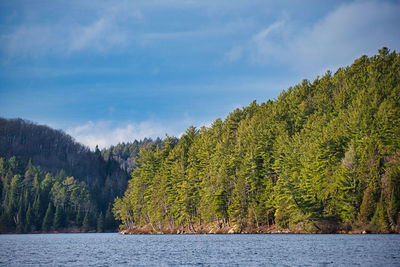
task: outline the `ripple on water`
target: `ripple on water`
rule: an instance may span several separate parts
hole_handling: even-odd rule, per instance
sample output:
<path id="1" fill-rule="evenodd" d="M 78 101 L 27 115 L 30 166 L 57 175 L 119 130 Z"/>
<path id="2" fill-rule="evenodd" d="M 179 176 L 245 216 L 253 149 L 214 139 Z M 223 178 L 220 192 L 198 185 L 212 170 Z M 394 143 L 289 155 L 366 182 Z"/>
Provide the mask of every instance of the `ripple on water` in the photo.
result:
<path id="1" fill-rule="evenodd" d="M 195 265 L 204 266 L 311 266 L 399 266 L 400 244 L 400 235 L 139 235 L 125 236 L 112 233 L 108 234 L 51 234 L 29 235 L 0 235 L 0 265 L 19 266 L 29 265 L 54 266 L 97 266 L 101 265 L 126 266 L 191 266 Z"/>

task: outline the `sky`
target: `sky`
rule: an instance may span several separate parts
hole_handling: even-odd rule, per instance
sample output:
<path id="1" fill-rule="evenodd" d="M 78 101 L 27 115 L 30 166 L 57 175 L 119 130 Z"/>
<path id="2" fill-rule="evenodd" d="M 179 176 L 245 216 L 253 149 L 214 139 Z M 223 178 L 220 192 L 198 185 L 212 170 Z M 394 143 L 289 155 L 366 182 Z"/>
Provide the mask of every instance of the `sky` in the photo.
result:
<path id="1" fill-rule="evenodd" d="M 179 136 L 190 126 L 209 126 L 217 118 L 224 118 L 233 110 L 247 105 L 254 100 L 260 103 L 277 98 L 282 90 L 299 83 L 304 79 L 313 80 L 330 69 L 333 73 L 340 67 L 349 65 L 357 58 L 363 55 L 373 56 L 383 45 L 398 52 L 400 48 L 400 1 L 286 0 L 279 1 L 259 0 L 178 0 L 94 1 L 84 0 L 52 1 L 37 1 L 0 0 L 0 118 L 19 118 L 61 129 L 92 149 L 97 145 L 102 148 L 147 137 Z"/>

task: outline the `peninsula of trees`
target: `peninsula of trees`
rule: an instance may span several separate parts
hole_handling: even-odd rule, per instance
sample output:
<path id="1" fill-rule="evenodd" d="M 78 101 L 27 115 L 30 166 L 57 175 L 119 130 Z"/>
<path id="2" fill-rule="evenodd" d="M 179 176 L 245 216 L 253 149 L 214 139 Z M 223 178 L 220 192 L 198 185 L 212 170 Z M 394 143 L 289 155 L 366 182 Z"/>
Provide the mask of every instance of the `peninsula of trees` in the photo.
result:
<path id="1" fill-rule="evenodd" d="M 293 232 L 322 233 L 355 232 L 400 233 L 400 55 L 383 47 L 376 56 L 362 56 L 350 66 L 338 69 L 335 74 L 328 72 L 312 82 L 305 80 L 281 93 L 277 99 L 258 104 L 254 101 L 249 106 L 232 111 L 225 120 L 218 119 L 209 127 L 189 127 L 179 139 L 168 136 L 164 139 L 135 141 L 116 145 L 106 149 L 92 151 L 61 131 L 19 119 L 0 119 L 0 233 L 112 231 L 121 223 L 120 230 L 127 233 L 257 233 Z"/>
<path id="2" fill-rule="evenodd" d="M 366 231 L 385 233 L 400 231 L 400 55 L 383 47 L 376 56 L 361 56 L 349 67 L 339 68 L 335 74 L 329 72 L 311 82 L 304 80 L 299 84 L 282 92 L 277 99 L 260 104 L 254 102 L 245 108 L 233 110 L 224 121 L 218 119 L 208 128 L 189 127 L 177 143 L 167 136 L 162 147 L 149 144 L 140 150 L 135 169 L 124 196 L 116 199 L 113 210 L 117 218 L 122 221 L 121 230 L 132 233 L 174 233 L 178 232 L 197 233 L 227 229 L 231 232 L 267 232 L 271 229 L 294 232 L 346 232 L 359 229 Z"/>

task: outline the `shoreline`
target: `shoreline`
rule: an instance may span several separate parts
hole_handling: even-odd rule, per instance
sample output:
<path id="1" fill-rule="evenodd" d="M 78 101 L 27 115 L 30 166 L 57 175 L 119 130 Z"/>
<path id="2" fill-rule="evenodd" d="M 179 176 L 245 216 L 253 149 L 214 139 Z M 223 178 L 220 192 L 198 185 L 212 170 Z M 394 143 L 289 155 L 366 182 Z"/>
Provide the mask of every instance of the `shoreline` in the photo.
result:
<path id="1" fill-rule="evenodd" d="M 368 229 L 335 229 L 312 231 L 306 231 L 303 229 L 279 229 L 274 226 L 276 225 L 268 226 L 261 226 L 257 228 L 248 228 L 240 230 L 233 226 L 228 225 L 224 227 L 212 226 L 211 225 L 191 226 L 189 230 L 188 226 L 167 227 L 160 230 L 157 230 L 148 224 L 141 227 L 134 227 L 127 229 L 121 229 L 118 234 L 125 235 L 136 235 L 145 234 L 161 235 L 166 234 L 179 235 L 204 234 L 208 235 L 217 234 L 283 234 L 393 234 L 391 233 L 384 233 L 374 232 Z"/>

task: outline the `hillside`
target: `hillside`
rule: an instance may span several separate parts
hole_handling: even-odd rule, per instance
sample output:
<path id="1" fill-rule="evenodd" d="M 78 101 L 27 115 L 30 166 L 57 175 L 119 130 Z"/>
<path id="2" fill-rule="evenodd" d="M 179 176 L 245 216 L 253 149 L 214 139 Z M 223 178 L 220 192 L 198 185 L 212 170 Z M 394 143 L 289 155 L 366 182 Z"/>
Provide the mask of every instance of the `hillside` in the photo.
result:
<path id="1" fill-rule="evenodd" d="M 400 55 L 383 47 L 377 55 L 371 57 L 363 56 L 355 60 L 351 66 L 338 69 L 334 75 L 329 72 L 311 82 L 304 80 L 299 84 L 282 92 L 277 99 L 260 104 L 254 102 L 245 108 L 235 110 L 223 121 L 219 118 L 208 128 L 189 128 L 176 145 L 169 138 L 165 138 L 163 150 L 151 145 L 140 149 L 136 167 L 123 198 L 117 198 L 114 209 L 117 218 L 122 220 L 121 228 L 127 232 L 201 232 L 205 229 L 228 229 L 232 232 L 266 232 L 272 228 L 288 232 L 327 233 L 355 231 L 388 232 L 400 233 Z"/>
<path id="2" fill-rule="evenodd" d="M 163 141 L 159 138 L 154 140 L 147 138 L 143 138 L 145 139 L 139 141 L 135 139 L 133 142 L 121 143 L 102 149 L 101 152 L 105 160 L 112 158 L 120 164 L 120 167 L 130 173 L 136 168 L 137 164 L 136 160 L 137 160 L 138 155 L 141 148 L 150 145 L 157 146 L 161 148 L 164 146 Z M 172 142 L 176 143 L 179 141 L 175 137 Z"/>
<path id="3" fill-rule="evenodd" d="M 35 201 L 39 201 L 33 229 L 40 232 L 47 208 L 54 213 L 58 207 L 66 217 L 61 225 L 64 228 L 81 226 L 83 218 L 75 218 L 86 214 L 91 218 L 88 227 L 90 229 L 96 229 L 97 220 L 100 214 L 104 215 L 108 212 L 112 221 L 111 205 L 116 196 L 121 196 L 126 189 L 128 177 L 127 173 L 119 167 L 118 163 L 112 159 L 104 160 L 99 150 L 92 152 L 86 147 L 74 141 L 72 137 L 62 132 L 43 125 L 39 125 L 20 119 L 9 120 L 0 118 L 0 152 L 1 164 L 0 173 L 2 192 L 1 198 L 2 204 L 0 209 L 2 221 L 0 231 L 14 231 L 19 227 L 18 232 L 28 228 L 18 214 L 26 214 L 30 206 L 34 206 Z M 108 229 L 114 228 L 115 221 Z M 84 214 L 78 216 L 78 211 Z"/>

